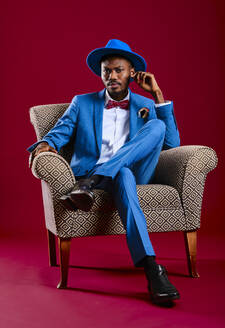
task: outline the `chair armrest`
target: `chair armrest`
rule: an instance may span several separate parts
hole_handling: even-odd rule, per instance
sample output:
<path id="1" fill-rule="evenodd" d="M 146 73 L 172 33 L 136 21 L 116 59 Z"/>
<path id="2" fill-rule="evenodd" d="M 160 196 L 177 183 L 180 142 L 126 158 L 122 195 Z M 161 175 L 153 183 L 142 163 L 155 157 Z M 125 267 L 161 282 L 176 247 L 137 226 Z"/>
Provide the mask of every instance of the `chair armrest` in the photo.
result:
<path id="1" fill-rule="evenodd" d="M 215 151 L 211 148 L 204 146 L 182 146 L 166 150 L 161 152 L 157 167 L 156 168 L 153 183 L 169 185 L 177 189 L 181 199 L 186 217 L 186 229 L 192 230 L 193 228 L 200 227 L 200 221 L 201 207 L 205 181 L 207 174 L 217 166 L 218 159 Z"/>
<path id="2" fill-rule="evenodd" d="M 73 187 L 75 183 L 75 178 L 72 171 L 70 166 L 66 160 L 61 156 L 57 154 L 50 152 L 43 152 L 35 157 L 32 166 L 32 172 L 35 177 L 45 181 L 50 185 L 51 189 L 57 192 L 58 196 L 66 193 L 70 191 Z"/>
<path id="3" fill-rule="evenodd" d="M 218 159 L 215 151 L 211 148 L 204 146 L 181 146 L 171 149 L 162 151 L 160 155 L 159 160 L 155 172 L 154 179 L 153 183 L 160 184 L 164 184 L 169 185 L 177 189 L 181 196 L 183 190 L 184 180 L 187 179 L 189 175 L 196 176 L 199 174 L 207 175 L 207 173 L 214 169 L 217 165 Z"/>

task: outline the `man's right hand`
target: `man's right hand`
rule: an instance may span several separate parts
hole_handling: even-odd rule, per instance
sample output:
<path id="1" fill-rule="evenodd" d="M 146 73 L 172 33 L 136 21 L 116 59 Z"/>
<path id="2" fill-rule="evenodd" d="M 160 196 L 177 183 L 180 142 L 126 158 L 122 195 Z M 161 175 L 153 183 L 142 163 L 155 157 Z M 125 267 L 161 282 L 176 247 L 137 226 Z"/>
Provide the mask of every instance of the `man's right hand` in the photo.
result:
<path id="1" fill-rule="evenodd" d="M 58 153 L 57 151 L 46 142 L 41 142 L 33 151 L 31 154 L 31 159 L 29 165 L 30 169 L 32 166 L 32 164 L 35 157 L 42 152 L 46 152 L 50 151 L 51 152 Z"/>

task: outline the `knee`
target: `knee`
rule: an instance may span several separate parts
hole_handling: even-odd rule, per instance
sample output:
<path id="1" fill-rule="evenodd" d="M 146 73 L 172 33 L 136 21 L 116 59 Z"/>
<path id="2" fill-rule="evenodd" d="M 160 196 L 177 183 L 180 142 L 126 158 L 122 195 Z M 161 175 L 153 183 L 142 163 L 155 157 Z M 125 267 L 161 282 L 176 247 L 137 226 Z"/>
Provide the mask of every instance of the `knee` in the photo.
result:
<path id="1" fill-rule="evenodd" d="M 152 127 L 153 127 L 158 130 L 162 132 L 163 133 L 164 133 L 166 129 L 166 125 L 165 124 L 162 120 L 158 119 L 153 119 L 151 120 L 147 123 L 151 123 Z"/>
<path id="2" fill-rule="evenodd" d="M 118 184 L 121 185 L 121 184 L 124 185 L 127 183 L 128 183 L 132 180 L 135 179 L 133 174 L 131 170 L 127 167 L 122 167 L 116 176 L 114 180 L 114 181 L 117 186 Z"/>
<path id="3" fill-rule="evenodd" d="M 131 171 L 128 167 L 122 167 L 119 171 L 117 175 L 118 178 L 123 180 L 127 180 L 125 179 L 132 177 L 130 176 L 134 176 L 133 175 Z"/>
<path id="4" fill-rule="evenodd" d="M 162 120 L 158 119 L 153 119 L 148 122 L 147 123 L 152 126 L 151 127 L 153 131 L 154 135 L 158 136 L 160 139 L 164 139 L 166 130 L 166 126 L 164 122 Z"/>

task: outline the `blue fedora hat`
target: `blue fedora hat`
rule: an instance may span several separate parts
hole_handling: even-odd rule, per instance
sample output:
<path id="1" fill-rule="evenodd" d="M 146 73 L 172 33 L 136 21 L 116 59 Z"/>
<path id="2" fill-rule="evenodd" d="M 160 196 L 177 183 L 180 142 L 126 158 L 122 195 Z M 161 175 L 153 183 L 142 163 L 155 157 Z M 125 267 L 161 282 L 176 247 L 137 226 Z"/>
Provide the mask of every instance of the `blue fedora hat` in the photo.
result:
<path id="1" fill-rule="evenodd" d="M 126 43 L 116 39 L 113 39 L 108 41 L 107 45 L 103 48 L 98 48 L 89 53 L 87 57 L 87 64 L 89 67 L 96 75 L 101 76 L 101 60 L 103 56 L 108 55 L 114 54 L 116 55 L 120 55 L 126 58 L 132 62 L 136 71 L 146 71 L 147 64 L 144 58 L 132 51 L 128 44 L 126 44 Z"/>

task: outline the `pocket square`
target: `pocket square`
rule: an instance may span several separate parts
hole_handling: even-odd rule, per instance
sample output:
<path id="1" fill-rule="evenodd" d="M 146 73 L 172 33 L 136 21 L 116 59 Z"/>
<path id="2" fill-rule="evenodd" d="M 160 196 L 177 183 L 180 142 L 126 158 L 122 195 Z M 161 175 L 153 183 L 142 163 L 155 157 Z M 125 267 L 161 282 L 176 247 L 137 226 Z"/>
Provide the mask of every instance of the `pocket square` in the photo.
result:
<path id="1" fill-rule="evenodd" d="M 138 112 L 138 117 L 143 118 L 147 118 L 149 114 L 149 109 L 145 107 L 141 108 Z"/>

